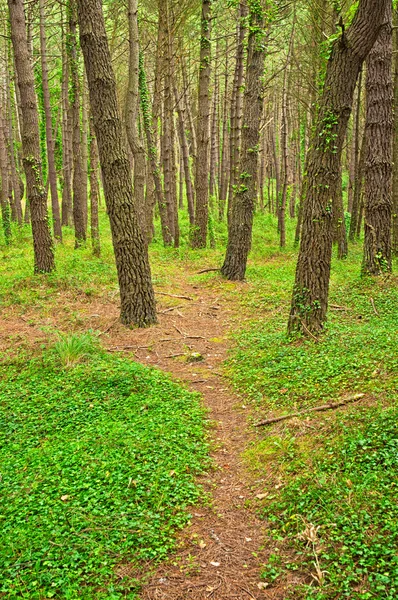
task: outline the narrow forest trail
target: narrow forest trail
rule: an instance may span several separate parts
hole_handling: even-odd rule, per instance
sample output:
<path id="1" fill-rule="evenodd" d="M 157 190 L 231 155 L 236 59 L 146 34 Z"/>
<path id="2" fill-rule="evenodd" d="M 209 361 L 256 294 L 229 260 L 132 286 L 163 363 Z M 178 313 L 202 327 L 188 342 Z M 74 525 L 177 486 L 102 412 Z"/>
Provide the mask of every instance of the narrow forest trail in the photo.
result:
<path id="1" fill-rule="evenodd" d="M 141 600 L 223 599 L 243 598 L 267 599 L 286 598 L 281 588 L 266 589 L 260 578 L 261 566 L 266 560 L 270 550 L 262 547 L 265 537 L 264 532 L 266 524 L 257 517 L 256 512 L 260 505 L 256 496 L 265 489 L 246 471 L 241 455 L 255 435 L 247 425 L 247 409 L 232 391 L 221 371 L 229 348 L 228 335 L 238 319 L 238 308 L 223 291 L 226 282 L 216 279 L 210 284 L 192 285 L 180 280 L 178 285 L 167 289 L 175 296 L 184 296 L 191 299 L 180 298 L 158 294 L 159 325 L 146 330 L 128 331 L 117 323 L 107 332 L 109 350 L 132 352 L 141 363 L 157 367 L 171 374 L 202 395 L 204 405 L 209 409 L 209 418 L 215 425 L 210 431 L 215 469 L 200 480 L 211 497 L 211 505 L 194 507 L 192 524 L 179 535 L 179 550 L 152 574 L 140 596 Z M 204 359 L 197 362 L 187 362 L 185 357 L 198 352 Z M 121 576 L 130 574 L 128 569 L 119 571 Z"/>
<path id="2" fill-rule="evenodd" d="M 173 271 L 172 283 L 155 286 L 159 324 L 148 329 L 130 330 L 119 324 L 116 291 L 92 298 L 66 291 L 58 294 L 57 301 L 43 308 L 40 304 L 21 310 L 15 305 L 3 312 L 3 330 L 0 336 L 0 348 L 5 348 L 13 338 L 15 344 L 38 349 L 48 338 L 48 331 L 70 331 L 72 310 L 76 329 L 101 331 L 102 344 L 111 352 L 123 351 L 143 364 L 161 369 L 202 395 L 204 406 L 209 409 L 211 452 L 215 467 L 199 480 L 211 499 L 209 504 L 192 507 L 192 523 L 178 535 L 178 549 L 170 559 L 156 568 L 149 564 L 138 573 L 128 565 L 121 566 L 118 572 L 121 578 L 137 577 L 146 583 L 140 595 L 141 600 L 160 600 L 207 599 L 221 600 L 253 598 L 257 600 L 286 598 L 286 587 L 282 584 L 263 589 L 265 584 L 260 578 L 261 568 L 273 548 L 264 547 L 266 522 L 256 516 L 262 502 L 256 496 L 264 491 L 264 480 L 258 481 L 246 470 L 242 454 L 256 435 L 247 423 L 248 410 L 241 399 L 229 387 L 222 370 L 231 342 L 229 334 L 248 316 L 242 316 L 238 299 L 239 287 L 246 288 L 247 284 L 230 284 L 216 275 L 194 284 L 197 279 L 191 267 Z M 197 362 L 187 362 L 186 357 L 199 353 L 204 359 Z"/>

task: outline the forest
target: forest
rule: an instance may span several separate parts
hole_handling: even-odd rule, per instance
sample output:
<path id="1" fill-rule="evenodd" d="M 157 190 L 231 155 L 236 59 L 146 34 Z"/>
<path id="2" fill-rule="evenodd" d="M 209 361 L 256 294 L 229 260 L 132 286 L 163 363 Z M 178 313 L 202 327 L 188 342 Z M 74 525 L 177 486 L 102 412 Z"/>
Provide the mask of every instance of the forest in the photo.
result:
<path id="1" fill-rule="evenodd" d="M 396 600 L 398 596 L 398 283 L 398 7 L 396 0 L 0 0 L 0 598 L 42 600 L 208 600 Z"/>

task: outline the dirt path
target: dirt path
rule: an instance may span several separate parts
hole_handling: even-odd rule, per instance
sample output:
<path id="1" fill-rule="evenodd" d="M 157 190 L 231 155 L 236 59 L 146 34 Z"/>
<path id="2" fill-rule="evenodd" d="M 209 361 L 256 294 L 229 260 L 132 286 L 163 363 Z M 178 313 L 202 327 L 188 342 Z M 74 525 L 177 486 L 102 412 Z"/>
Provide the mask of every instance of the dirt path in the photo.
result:
<path id="1" fill-rule="evenodd" d="M 266 523 L 257 518 L 256 511 L 260 506 L 257 496 L 265 488 L 246 472 L 241 456 L 255 435 L 246 424 L 247 412 L 241 400 L 230 390 L 221 370 L 229 348 L 228 334 L 233 327 L 233 322 L 240 319 L 238 309 L 225 292 L 225 282 L 217 278 L 194 285 L 185 282 L 190 275 L 185 273 L 169 287 L 157 288 L 159 325 L 146 330 L 128 330 L 119 324 L 117 302 L 108 298 L 70 299 L 70 305 L 79 319 L 79 329 L 102 331 L 102 343 L 111 351 L 122 351 L 133 354 L 141 363 L 157 367 L 171 374 L 202 395 L 204 404 L 209 410 L 209 418 L 214 424 L 211 433 L 216 469 L 200 480 L 212 499 L 210 506 L 197 506 L 192 509 L 192 524 L 180 534 L 178 552 L 154 572 L 149 564 L 147 572 L 152 572 L 140 596 L 141 600 L 202 600 L 208 598 L 215 600 L 244 599 L 284 599 L 286 588 L 279 587 L 265 588 L 260 578 L 261 567 L 267 560 L 271 548 L 263 548 Z M 0 348 L 18 333 L 18 343 L 32 343 L 38 345 L 46 339 L 42 326 L 66 331 L 70 329 L 69 299 L 66 295 L 59 304 L 48 310 L 44 316 L 35 309 L 27 310 L 22 317 L 13 308 L 8 311 L 0 337 Z M 127 568 L 120 570 L 120 577 L 138 576 Z M 186 356 L 195 357 L 196 352 L 204 359 L 197 362 L 187 362 Z M 142 572 L 138 575 L 145 577 L 148 573 Z"/>
<path id="2" fill-rule="evenodd" d="M 229 332 L 232 318 L 236 318 L 225 297 L 220 293 L 222 284 L 215 281 L 213 286 L 195 286 L 184 284 L 175 295 L 187 296 L 190 300 L 159 294 L 159 326 L 147 330 L 129 331 L 116 324 L 107 332 L 109 348 L 133 353 L 139 361 L 171 373 L 194 390 L 202 394 L 204 405 L 209 408 L 209 417 L 215 425 L 211 433 L 214 444 L 213 456 L 217 468 L 201 481 L 213 498 L 211 506 L 194 507 L 192 523 L 180 536 L 178 552 L 166 564 L 162 564 L 153 575 L 141 594 L 141 600 L 226 599 L 240 598 L 273 599 L 285 597 L 281 589 L 264 589 L 260 577 L 261 565 L 266 561 L 269 550 L 263 548 L 265 523 L 256 517 L 256 508 L 260 505 L 256 497 L 261 490 L 245 471 L 240 455 L 255 435 L 246 427 L 246 410 L 228 387 L 220 369 L 227 356 Z M 198 352 L 204 359 L 198 362 L 186 362 L 186 357 Z"/>

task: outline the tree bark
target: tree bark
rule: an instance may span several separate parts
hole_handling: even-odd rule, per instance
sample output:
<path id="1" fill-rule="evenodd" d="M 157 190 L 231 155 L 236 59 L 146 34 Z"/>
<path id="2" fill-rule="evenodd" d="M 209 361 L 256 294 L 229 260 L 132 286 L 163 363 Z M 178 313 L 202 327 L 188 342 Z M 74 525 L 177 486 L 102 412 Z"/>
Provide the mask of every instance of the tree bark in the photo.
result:
<path id="1" fill-rule="evenodd" d="M 55 269 L 53 244 L 49 227 L 45 191 L 43 184 L 40 145 L 39 123 L 37 101 L 34 85 L 34 75 L 28 43 L 23 0 L 8 0 L 12 41 L 21 102 L 21 108 L 23 124 L 22 138 L 23 154 L 23 161 L 26 178 L 27 198 L 30 207 L 34 252 L 34 273 L 49 273 Z"/>
<path id="2" fill-rule="evenodd" d="M 193 248 L 205 248 L 207 239 L 209 187 L 209 153 L 210 131 L 210 97 L 211 49 L 211 0 L 202 0 L 201 33 L 200 54 L 198 102 L 197 139 L 197 151 L 195 185 L 196 198 L 195 213 L 195 225 L 193 229 L 191 243 Z"/>
<path id="3" fill-rule="evenodd" d="M 47 59 L 47 45 L 45 27 L 45 17 L 44 0 L 39 0 L 40 28 L 40 41 L 41 57 L 42 79 L 43 98 L 45 121 L 48 173 L 51 196 L 52 215 L 54 235 L 55 239 L 62 241 L 62 230 L 57 185 L 57 176 L 55 164 L 54 145 L 52 126 L 52 120 L 49 85 Z"/>
<path id="4" fill-rule="evenodd" d="M 92 124 L 92 119 L 90 119 L 90 169 L 89 173 L 90 181 L 90 224 L 92 248 L 94 256 L 99 257 L 101 252 L 100 244 L 99 223 L 99 216 L 98 212 L 100 191 L 99 180 L 99 163 L 98 148 Z"/>
<path id="5" fill-rule="evenodd" d="M 360 0 L 354 19 L 350 27 L 340 35 L 334 43 L 327 67 L 326 75 L 307 163 L 306 197 L 304 202 L 302 234 L 288 327 L 290 333 L 297 331 L 307 334 L 322 330 L 326 319 L 328 300 L 333 234 L 332 221 L 332 200 L 337 191 L 342 150 L 352 106 L 354 91 L 360 69 L 376 39 L 379 28 L 383 21 L 387 4 L 391 0 Z"/>
<path id="6" fill-rule="evenodd" d="M 251 245 L 253 217 L 257 193 L 257 180 L 260 131 L 260 126 L 263 108 L 263 75 L 265 54 L 264 33 L 264 20 L 263 11 L 249 5 L 249 31 L 246 82 L 243 113 L 242 146 L 240 165 L 239 185 L 235 187 L 228 230 L 228 241 L 226 255 L 221 271 L 224 276 L 231 280 L 243 280 L 245 275 L 247 260 Z"/>
<path id="7" fill-rule="evenodd" d="M 391 228 L 392 224 L 392 175 L 393 107 L 392 52 L 393 48 L 392 31 L 392 2 L 388 1 L 383 25 L 380 30 L 379 35 L 367 59 L 366 96 L 366 121 L 365 126 L 367 139 L 371 141 L 367 146 L 365 165 L 365 185 L 364 256 L 362 270 L 366 274 L 379 275 L 392 270 Z"/>
<path id="8" fill-rule="evenodd" d="M 398 25 L 398 7 L 395 11 L 395 25 L 394 48 L 394 129 L 393 152 L 393 199 L 392 222 L 392 251 L 394 256 L 398 256 L 398 29 L 396 28 Z"/>
<path id="9" fill-rule="evenodd" d="M 109 216 L 119 282 L 121 301 L 121 322 L 128 326 L 135 325 L 142 327 L 156 323 L 156 308 L 150 270 L 147 246 L 139 226 L 134 201 L 129 160 L 123 134 L 123 126 L 117 103 L 116 83 L 112 65 L 102 10 L 102 0 L 77 0 L 80 35 L 80 41 L 84 57 L 88 82 L 93 123 L 98 145 L 107 209 Z"/>

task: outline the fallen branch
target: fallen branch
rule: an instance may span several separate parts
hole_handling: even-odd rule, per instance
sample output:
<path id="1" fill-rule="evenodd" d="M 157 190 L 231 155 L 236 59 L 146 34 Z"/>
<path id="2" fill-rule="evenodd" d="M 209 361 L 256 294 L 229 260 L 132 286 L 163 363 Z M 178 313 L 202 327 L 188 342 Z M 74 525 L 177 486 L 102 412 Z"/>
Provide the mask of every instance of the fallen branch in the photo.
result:
<path id="1" fill-rule="evenodd" d="M 176 310 L 183 307 L 181 306 L 183 305 L 177 305 L 179 306 L 171 307 L 162 311 L 158 311 L 158 314 L 165 314 L 172 311 Z"/>
<path id="2" fill-rule="evenodd" d="M 157 291 L 155 291 L 155 294 L 162 295 L 174 298 L 182 299 L 191 301 L 194 299 L 192 298 L 187 296 L 179 295 Z"/>
<path id="3" fill-rule="evenodd" d="M 310 412 L 320 412 L 337 408 L 359 400 L 363 398 L 366 394 L 360 393 L 346 398 L 338 402 L 331 402 L 324 405 L 319 406 L 286 415 L 264 420 L 256 424 L 255 423 L 255 427 L 264 426 L 282 421 L 287 420 L 294 417 L 301 416 Z"/>
<path id="4" fill-rule="evenodd" d="M 204 269 L 196 273 L 198 274 L 202 274 L 210 272 L 219 272 L 220 270 L 220 268 L 207 268 L 209 269 Z"/>
<path id="5" fill-rule="evenodd" d="M 375 303 L 373 298 L 370 298 L 370 301 L 373 308 L 374 312 L 376 315 L 376 316 L 380 316 L 376 308 Z"/>
<path id="6" fill-rule="evenodd" d="M 330 308 L 336 310 L 347 311 L 348 309 L 346 307 L 334 304 L 330 304 Z"/>

